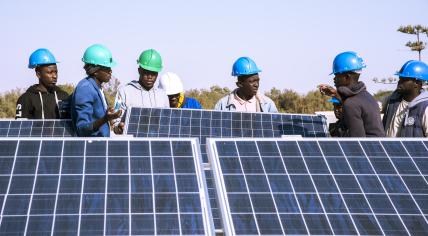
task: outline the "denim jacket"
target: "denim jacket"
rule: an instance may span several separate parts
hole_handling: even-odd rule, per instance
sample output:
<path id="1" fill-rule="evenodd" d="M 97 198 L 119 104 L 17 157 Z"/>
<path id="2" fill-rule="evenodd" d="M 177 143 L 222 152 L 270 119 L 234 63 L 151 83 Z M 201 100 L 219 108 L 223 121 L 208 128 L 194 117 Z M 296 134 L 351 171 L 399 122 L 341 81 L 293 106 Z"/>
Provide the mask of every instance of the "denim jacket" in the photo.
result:
<path id="1" fill-rule="evenodd" d="M 97 120 L 105 116 L 106 112 L 103 101 L 103 96 L 99 87 L 94 79 L 89 76 L 78 83 L 72 96 L 71 107 L 71 114 L 73 122 L 74 127 L 78 136 L 87 136 L 110 137 L 110 128 L 108 123 L 103 124 L 99 129 L 95 130 L 92 124 Z"/>

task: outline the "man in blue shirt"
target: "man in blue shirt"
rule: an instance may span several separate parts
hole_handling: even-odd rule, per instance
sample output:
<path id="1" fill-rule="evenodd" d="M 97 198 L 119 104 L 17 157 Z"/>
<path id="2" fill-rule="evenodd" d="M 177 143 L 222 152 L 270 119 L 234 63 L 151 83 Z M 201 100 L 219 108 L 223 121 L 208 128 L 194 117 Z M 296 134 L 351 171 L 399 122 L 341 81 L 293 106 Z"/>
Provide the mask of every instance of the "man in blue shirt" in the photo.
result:
<path id="1" fill-rule="evenodd" d="M 179 108 L 198 109 L 202 109 L 201 105 L 196 99 L 189 97 L 185 97 L 183 85 L 181 79 L 175 73 L 167 72 L 161 77 L 160 82 L 160 87 L 165 90 L 168 96 L 171 109 L 172 108 Z"/>
<path id="2" fill-rule="evenodd" d="M 121 115 L 121 111 L 114 112 L 113 108 L 109 108 L 107 101 L 101 87 L 102 83 L 107 83 L 111 78 L 112 71 L 111 68 L 117 64 L 113 61 L 111 52 L 103 45 L 96 44 L 87 48 L 82 59 L 85 64 L 84 68 L 88 77 L 80 81 L 76 87 L 72 96 L 71 109 L 72 120 L 78 136 L 89 136 L 110 137 L 110 121 L 117 118 Z"/>

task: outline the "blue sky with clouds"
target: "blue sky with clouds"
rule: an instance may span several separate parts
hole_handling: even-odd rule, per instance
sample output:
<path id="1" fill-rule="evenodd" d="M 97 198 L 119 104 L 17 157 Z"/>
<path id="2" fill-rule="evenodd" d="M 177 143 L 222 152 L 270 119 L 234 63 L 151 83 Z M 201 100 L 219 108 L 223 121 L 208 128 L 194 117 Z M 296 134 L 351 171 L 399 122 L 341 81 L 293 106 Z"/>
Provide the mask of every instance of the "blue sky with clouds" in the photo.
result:
<path id="1" fill-rule="evenodd" d="M 123 83 L 138 78 L 136 60 L 143 49 L 154 48 L 161 53 L 164 63 L 164 72 L 170 71 L 178 74 L 185 83 L 185 88 L 208 88 L 213 85 L 235 87 L 235 80 L 230 74 L 233 62 L 240 56 L 248 56 L 254 59 L 261 69 L 261 90 L 265 91 L 271 88 L 290 89 L 303 93 L 315 88 L 317 84 L 332 82 L 331 63 L 337 53 L 350 50 L 358 52 L 368 65 L 361 78 L 372 92 L 382 89 L 391 89 L 396 86 L 376 84 L 370 80 L 374 77 L 390 77 L 407 60 L 417 58 L 417 53 L 409 51 L 403 44 L 416 38 L 396 31 L 400 25 L 415 24 L 428 25 L 428 0 L 353 0 L 330 0 L 326 1 L 306 0 L 271 0 L 257 1 L 253 0 L 181 1 L 166 0 L 152 1 L 133 0 L 125 1 L 85 1 L 81 0 L 65 1 L 33 1 L 15 0 L 0 2 L 0 32 L 1 51 L 0 64 L 3 74 L 1 92 L 16 88 L 25 88 L 37 81 L 33 70 L 27 69 L 29 55 L 37 48 L 45 47 L 52 51 L 59 61 L 59 83 L 76 83 L 84 77 L 81 58 L 85 49 L 91 44 L 100 43 L 109 47 L 119 65 L 113 69 L 114 75 Z M 422 60 L 428 61 L 428 50 L 423 55 Z M 421 39 L 428 41 L 426 34 Z"/>

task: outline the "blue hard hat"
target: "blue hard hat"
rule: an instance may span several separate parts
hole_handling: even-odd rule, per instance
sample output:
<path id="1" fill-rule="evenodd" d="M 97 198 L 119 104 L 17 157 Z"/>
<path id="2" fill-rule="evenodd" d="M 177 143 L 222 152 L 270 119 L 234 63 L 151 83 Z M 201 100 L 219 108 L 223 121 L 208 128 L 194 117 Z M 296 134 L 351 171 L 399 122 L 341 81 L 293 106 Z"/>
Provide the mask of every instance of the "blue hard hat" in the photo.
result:
<path id="1" fill-rule="evenodd" d="M 333 63 L 333 70 L 331 74 L 335 74 L 347 72 L 360 70 L 366 67 L 364 63 L 362 58 L 358 56 L 356 52 L 347 51 L 349 52 L 344 52 L 337 55 L 334 60 Z"/>
<path id="2" fill-rule="evenodd" d="M 394 74 L 400 76 L 398 77 L 412 78 L 425 81 L 428 81 L 428 65 L 421 61 L 411 60 L 405 63 L 400 70 L 400 71 Z"/>
<path id="3" fill-rule="evenodd" d="M 236 76 L 247 75 L 255 74 L 262 71 L 257 67 L 256 63 L 250 58 L 248 57 L 239 57 L 241 58 L 237 59 L 233 65 L 232 72 L 232 76 Z"/>
<path id="4" fill-rule="evenodd" d="M 333 97 L 326 102 L 330 102 L 334 104 L 340 105 L 341 104 L 340 100 L 339 100 L 335 97 Z"/>
<path id="5" fill-rule="evenodd" d="M 53 64 L 59 63 L 57 62 L 54 56 L 49 50 L 44 48 L 40 48 L 35 51 L 30 55 L 29 60 L 28 68 L 32 69 L 40 65 Z"/>

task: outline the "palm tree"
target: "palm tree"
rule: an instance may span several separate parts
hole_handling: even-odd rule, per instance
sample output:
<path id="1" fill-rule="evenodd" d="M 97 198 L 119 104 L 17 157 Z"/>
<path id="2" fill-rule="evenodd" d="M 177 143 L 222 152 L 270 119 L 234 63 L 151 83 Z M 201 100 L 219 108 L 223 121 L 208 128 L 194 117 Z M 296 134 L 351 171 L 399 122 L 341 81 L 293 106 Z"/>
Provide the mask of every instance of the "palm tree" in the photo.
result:
<path id="1" fill-rule="evenodd" d="M 397 31 L 408 34 L 416 35 L 417 37 L 417 41 L 413 42 L 411 41 L 407 42 L 405 46 L 409 47 L 412 51 L 417 51 L 419 56 L 419 60 L 421 60 L 421 51 L 425 49 L 426 42 L 420 41 L 420 34 L 426 33 L 428 37 L 428 27 L 424 27 L 420 25 L 414 25 L 416 26 L 409 25 L 405 26 L 400 26 Z"/>

